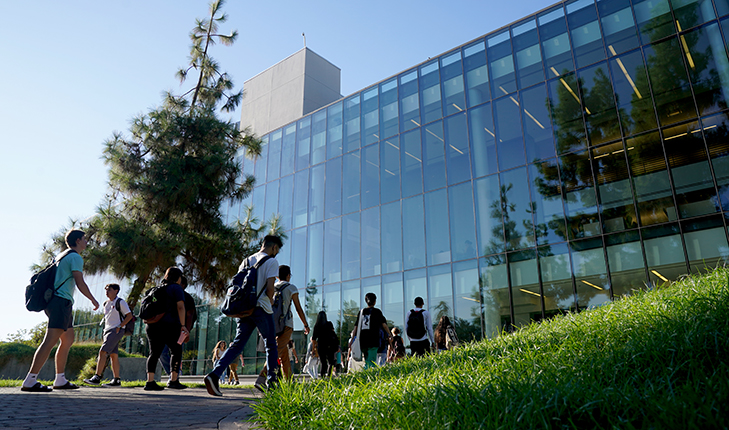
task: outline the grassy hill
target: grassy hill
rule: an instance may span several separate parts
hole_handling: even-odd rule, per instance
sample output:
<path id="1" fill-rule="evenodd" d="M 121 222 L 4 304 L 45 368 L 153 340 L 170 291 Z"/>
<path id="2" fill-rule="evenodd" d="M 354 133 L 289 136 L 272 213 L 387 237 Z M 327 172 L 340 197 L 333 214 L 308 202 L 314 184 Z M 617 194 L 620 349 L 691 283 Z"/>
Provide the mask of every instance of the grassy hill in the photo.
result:
<path id="1" fill-rule="evenodd" d="M 287 383 L 269 394 L 255 407 L 261 423 L 268 429 L 512 429 L 516 428 L 631 429 L 724 429 L 729 427 L 729 291 L 727 283 L 728 270 L 718 269 L 706 275 L 687 278 L 670 286 L 635 294 L 599 308 L 546 321 L 494 339 L 466 345 L 454 351 L 423 358 L 415 358 L 353 375 L 308 383 Z"/>

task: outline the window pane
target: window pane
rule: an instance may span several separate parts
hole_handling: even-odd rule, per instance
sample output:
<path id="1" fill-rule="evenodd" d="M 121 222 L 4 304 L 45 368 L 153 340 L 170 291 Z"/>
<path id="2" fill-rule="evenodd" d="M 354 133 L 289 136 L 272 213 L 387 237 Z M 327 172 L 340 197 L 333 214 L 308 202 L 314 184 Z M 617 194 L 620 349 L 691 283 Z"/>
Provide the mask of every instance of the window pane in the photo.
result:
<path id="1" fill-rule="evenodd" d="M 675 28 L 671 14 L 670 8 L 667 0 L 633 0 L 633 5 L 636 19 L 641 39 L 641 43 L 645 44 L 653 42 L 675 33 Z"/>
<path id="2" fill-rule="evenodd" d="M 644 131 L 655 129 L 657 126 L 654 108 L 651 99 L 646 70 L 640 50 L 609 60 L 613 78 L 613 87 L 622 128 L 624 135 L 629 136 Z"/>
<path id="3" fill-rule="evenodd" d="M 696 117 L 696 110 L 691 91 L 688 78 L 681 55 L 678 38 L 672 38 L 653 45 L 644 46 L 644 50 L 649 76 L 660 125 L 665 125 Z"/>
<path id="4" fill-rule="evenodd" d="M 326 174 L 325 217 L 327 219 L 338 216 L 342 214 L 342 156 L 326 162 Z"/>
<path id="5" fill-rule="evenodd" d="M 491 175 L 474 181 L 475 191 L 475 199 L 477 222 L 476 221 L 479 255 L 489 255 L 501 253 L 504 249 L 503 213 L 506 207 L 502 198 L 502 194 L 506 191 L 500 187 L 498 175 Z"/>
<path id="6" fill-rule="evenodd" d="M 450 216 L 451 238 L 451 248 L 454 254 L 454 260 L 462 260 L 477 257 L 476 246 L 474 242 L 475 235 L 474 226 L 474 220 L 473 191 L 470 181 L 448 188 Z"/>
<path id="7" fill-rule="evenodd" d="M 650 280 L 654 286 L 675 280 L 680 276 L 687 273 L 686 263 L 684 254 L 683 247 L 678 225 L 675 223 L 643 229 L 643 239 Z"/>
<path id="8" fill-rule="evenodd" d="M 307 228 L 305 227 L 291 231 L 290 239 L 291 237 L 290 244 L 291 254 L 290 265 L 292 274 L 291 283 L 299 286 L 301 299 L 308 283 L 307 280 L 308 280 L 306 271 L 307 265 L 307 248 Z"/>
<path id="9" fill-rule="evenodd" d="M 711 0 L 670 0 L 673 8 L 675 19 L 680 31 L 696 26 L 716 18 L 712 5 Z"/>
<path id="10" fill-rule="evenodd" d="M 604 59 L 605 55 L 599 23 L 595 6 L 594 0 L 578 0 L 566 5 L 567 19 L 570 30 L 574 55 L 577 69 Z"/>
<path id="11" fill-rule="evenodd" d="M 680 40 L 684 47 L 684 57 L 689 67 L 688 69 L 694 92 L 700 115 L 711 113 L 727 107 L 727 93 L 729 89 L 729 61 L 721 37 L 719 28 L 717 24 L 712 24 L 680 36 Z"/>
<path id="12" fill-rule="evenodd" d="M 512 33 L 513 37 L 512 41 L 515 54 L 517 73 L 517 77 L 520 88 L 525 88 L 534 84 L 544 81 L 544 73 L 542 64 L 541 51 L 536 23 L 536 19 L 531 20 L 520 24 L 512 28 Z"/>
<path id="13" fill-rule="evenodd" d="M 268 166 L 267 180 L 269 181 L 277 179 L 280 177 L 281 156 L 282 132 L 280 129 L 272 133 L 271 132 L 269 143 Z M 291 172 L 283 172 L 285 175 Z"/>
<path id="14" fill-rule="evenodd" d="M 403 237 L 404 266 L 406 270 L 414 268 L 422 267 L 426 265 L 425 250 L 425 234 L 424 213 L 423 196 L 418 196 L 403 200 L 403 213 L 402 217 Z"/>
<path id="15" fill-rule="evenodd" d="M 426 221 L 425 225 L 426 237 L 427 260 L 430 265 L 443 263 L 451 261 L 450 242 L 448 231 L 444 231 L 444 226 L 448 226 L 448 202 L 445 188 L 444 189 L 425 194 L 425 213 Z"/>
<path id="16" fill-rule="evenodd" d="M 263 185 L 258 187 L 254 188 L 251 198 L 252 216 L 259 219 L 262 219 L 264 215 L 265 197 L 265 185 Z"/>
<path id="17" fill-rule="evenodd" d="M 343 150 L 343 107 L 342 103 L 338 103 L 331 106 L 327 109 L 327 160 L 341 155 Z"/>
<path id="18" fill-rule="evenodd" d="M 496 97 L 516 91 L 516 83 L 513 58 L 510 36 L 508 30 L 500 34 L 489 37 L 486 42 L 487 48 L 487 57 L 489 64 L 491 83 L 491 93 Z"/>
<path id="19" fill-rule="evenodd" d="M 560 157 L 560 171 L 565 192 L 565 206 L 570 239 L 594 236 L 601 234 L 601 228 L 597 212 L 596 195 L 588 152 L 579 152 Z"/>
<path id="20" fill-rule="evenodd" d="M 484 40 L 474 44 L 464 48 L 463 52 L 468 104 L 469 107 L 477 105 L 490 100 L 490 92 Z"/>
<path id="21" fill-rule="evenodd" d="M 529 166 L 529 180 L 532 199 L 532 209 L 535 220 L 536 240 L 539 245 L 560 242 L 568 239 L 564 218 L 564 211 L 562 203 L 562 188 L 556 159 L 552 159 Z"/>
<path id="22" fill-rule="evenodd" d="M 629 0 L 597 0 L 597 6 L 602 26 L 603 34 L 608 56 L 613 56 L 637 47 L 639 43 L 636 30 L 635 22 Z"/>
<path id="23" fill-rule="evenodd" d="M 622 142 L 617 142 L 592 149 L 592 166 L 596 177 L 598 194 L 602 218 L 602 226 L 605 233 L 610 233 L 638 227 L 637 218 L 626 160 L 626 156 Z"/>
<path id="24" fill-rule="evenodd" d="M 343 280 L 348 280 L 355 279 L 360 277 L 360 268 L 361 264 L 360 259 L 360 213 L 358 212 L 342 217 L 342 262 Z"/>
<path id="25" fill-rule="evenodd" d="M 606 61 L 579 71 L 579 81 L 581 85 L 581 91 L 585 107 L 585 121 L 591 145 L 596 145 L 621 138 L 621 132 L 614 100 L 612 87 Z"/>
<path id="26" fill-rule="evenodd" d="M 268 220 L 278 213 L 278 205 L 279 185 L 278 181 L 273 181 L 266 184 L 265 203 L 263 220 Z"/>
<path id="27" fill-rule="evenodd" d="M 380 214 L 379 207 L 375 207 L 367 210 L 362 211 L 362 271 L 361 277 L 367 276 L 378 275 L 381 273 L 380 252 Z"/>
<path id="28" fill-rule="evenodd" d="M 281 172 L 287 173 L 294 172 L 294 162 L 296 151 L 295 141 L 296 133 L 296 124 L 291 124 L 283 129 L 282 147 L 281 154 Z"/>
<path id="29" fill-rule="evenodd" d="M 400 130 L 405 131 L 410 130 L 416 127 L 419 127 L 421 123 L 420 119 L 419 96 L 417 74 L 417 70 L 413 70 L 400 76 L 399 81 L 400 113 Z"/>
<path id="30" fill-rule="evenodd" d="M 381 206 L 381 228 L 380 232 L 381 236 L 382 251 L 382 263 L 383 273 L 389 273 L 403 270 L 402 257 L 403 246 L 402 235 L 402 214 L 400 202 L 398 201 L 385 205 Z"/>
<path id="31" fill-rule="evenodd" d="M 310 169 L 311 182 L 310 185 L 309 216 L 309 223 L 312 223 L 322 221 L 324 217 L 325 182 L 325 164 L 320 164 Z"/>
<path id="32" fill-rule="evenodd" d="M 729 120 L 726 113 L 702 119 L 703 130 L 705 136 L 718 189 L 718 195 L 719 201 L 717 202 L 725 212 L 729 211 Z"/>
<path id="33" fill-rule="evenodd" d="M 572 273 L 568 248 L 566 244 L 558 244 L 539 248 L 539 258 L 542 281 L 545 306 L 545 314 L 547 318 L 557 315 L 566 313 L 573 309 L 575 305 L 575 299 L 572 280 Z M 532 300 L 538 300 L 537 297 L 532 295 Z"/>
<path id="34" fill-rule="evenodd" d="M 506 170 L 510 168 L 526 164 L 525 153 L 518 102 L 514 96 L 510 96 L 494 101 L 494 120 L 495 124 L 499 166 L 499 170 Z"/>
<path id="35" fill-rule="evenodd" d="M 471 179 L 470 155 L 469 152 L 468 131 L 466 123 L 466 114 L 464 113 L 446 118 L 445 123 L 445 130 L 446 134 L 445 138 L 448 185 L 462 182 Z"/>
<path id="36" fill-rule="evenodd" d="M 362 209 L 374 206 L 379 204 L 380 181 L 379 176 L 380 165 L 379 160 L 379 145 L 372 145 L 362 150 L 363 157 L 362 158 Z"/>
<path id="37" fill-rule="evenodd" d="M 451 269 L 450 265 L 440 265 L 442 266 L 429 267 L 428 272 L 429 296 L 428 309 L 431 314 L 434 328 L 442 316 L 448 316 L 451 320 L 453 317 L 453 298 L 451 274 Z"/>
<path id="38" fill-rule="evenodd" d="M 255 159 L 254 164 L 254 174 L 256 178 L 256 184 L 260 185 L 265 183 L 267 179 L 267 158 L 269 146 L 269 136 L 265 136 L 262 140 L 261 145 L 261 154 Z"/>
<path id="39" fill-rule="evenodd" d="M 294 187 L 294 175 L 289 175 L 279 180 L 279 196 L 278 209 L 280 216 L 280 224 L 284 230 L 290 230 L 293 226 L 292 216 Z"/>
<path id="40" fill-rule="evenodd" d="M 332 285 L 327 285 L 322 288 L 322 308 L 326 310 L 329 320 L 333 323 L 335 331 L 340 339 L 348 339 L 348 334 L 342 336 L 341 331 L 342 322 L 341 301 L 341 295 L 340 284 L 334 284 Z M 303 326 L 297 330 L 303 330 Z M 296 317 L 293 321 L 297 321 Z"/>
<path id="41" fill-rule="evenodd" d="M 460 50 L 442 57 L 441 62 L 441 76 L 442 82 L 443 100 L 445 116 L 464 111 L 465 107 L 463 74 L 461 60 L 461 53 Z"/>
<path id="42" fill-rule="evenodd" d="M 579 91 L 575 74 L 572 73 L 563 77 L 553 80 L 548 83 L 549 91 L 549 100 L 557 151 L 560 154 L 580 149 L 586 147 L 587 143 L 582 115 L 583 110 L 578 92 Z"/>
<path id="43" fill-rule="evenodd" d="M 294 209 L 294 228 L 302 227 L 308 224 L 308 202 L 309 180 L 309 170 L 303 170 L 296 173 L 295 178 Z"/>
<path id="44" fill-rule="evenodd" d="M 704 148 L 699 122 L 693 122 L 663 130 L 664 144 L 673 180 L 679 216 L 685 218 L 708 214 L 720 211 L 716 204 L 716 195 L 705 148 Z"/>
<path id="45" fill-rule="evenodd" d="M 398 99 L 397 88 L 397 79 L 395 78 L 380 84 L 380 131 L 379 138 L 384 139 L 398 133 L 399 129 Z"/>
<path id="46" fill-rule="evenodd" d="M 683 224 L 684 238 L 688 255 L 691 272 L 696 273 L 707 272 L 720 265 L 725 265 L 729 260 L 729 246 L 727 243 L 726 232 L 720 217 L 717 216 L 696 221 L 687 222 Z"/>
<path id="47" fill-rule="evenodd" d="M 376 87 L 362 92 L 362 118 L 364 134 L 364 140 L 363 145 L 368 145 L 379 140 L 379 125 L 378 88 Z"/>
<path id="48" fill-rule="evenodd" d="M 326 282 L 323 278 L 323 230 L 323 223 L 317 223 L 309 226 L 308 239 L 308 249 L 307 253 L 308 261 L 308 274 L 307 278 L 309 283 L 313 283 L 316 285 L 320 285 Z"/>
<path id="49" fill-rule="evenodd" d="M 547 98 L 546 87 L 542 84 L 521 92 L 521 106 L 527 162 L 534 162 L 543 159 L 555 157 L 555 150 L 551 125 L 547 103 Z"/>
<path id="50" fill-rule="evenodd" d="M 360 156 L 360 151 L 356 151 L 344 155 L 343 160 L 343 172 L 347 172 L 343 176 L 342 193 L 343 191 L 342 204 L 342 212 L 344 214 L 360 210 L 360 171 L 361 167 Z"/>
<path id="51" fill-rule="evenodd" d="M 479 288 L 479 283 L 478 264 L 477 260 L 471 260 L 453 264 L 453 278 L 455 298 L 455 313 L 454 323 L 457 334 L 460 341 L 469 341 L 480 340 L 482 336 L 481 300 Z"/>
<path id="52" fill-rule="evenodd" d="M 342 282 L 342 306 L 343 322 L 341 331 L 347 339 L 354 328 L 354 323 L 361 308 L 360 307 L 361 300 L 360 299 L 360 283 L 359 279 L 354 281 L 346 282 Z"/>
<path id="53" fill-rule="evenodd" d="M 388 321 L 388 325 L 392 322 L 392 326 L 399 327 L 404 337 L 404 315 L 405 315 L 403 298 L 404 294 L 404 290 L 402 278 L 402 274 L 393 274 L 382 276 L 382 302 L 378 301 L 384 314 Z"/>
<path id="54" fill-rule="evenodd" d="M 298 171 L 302 169 L 307 168 L 310 164 L 311 140 L 311 117 L 306 117 L 298 121 L 297 128 L 297 146 L 296 169 Z"/>
<path id="55" fill-rule="evenodd" d="M 512 287 L 514 318 L 514 325 L 517 327 L 522 327 L 527 325 L 534 321 L 538 321 L 542 319 L 542 297 L 540 290 L 537 267 L 536 252 L 532 249 L 511 253 L 508 256 Z"/>
<path id="56" fill-rule="evenodd" d="M 326 153 L 327 149 L 326 144 L 326 123 L 327 125 L 326 111 L 322 110 L 312 115 L 312 140 L 311 165 L 315 165 L 325 160 Z"/>
<path id="57" fill-rule="evenodd" d="M 423 192 L 422 154 L 421 145 L 421 133 L 419 129 L 402 135 L 402 151 L 401 155 L 402 169 L 402 193 L 403 197 L 409 197 Z"/>
<path id="58" fill-rule="evenodd" d="M 342 264 L 341 260 L 342 252 L 342 218 L 335 218 L 325 222 L 324 227 L 324 265 L 323 274 L 325 282 L 339 282 L 342 278 Z"/>
<path id="59" fill-rule="evenodd" d="M 542 13 L 538 17 L 539 32 L 542 45 L 544 61 L 545 71 L 548 77 L 555 77 L 569 73 L 574 67 L 565 17 L 564 10 L 561 5 L 553 10 Z"/>
<path id="60" fill-rule="evenodd" d="M 400 199 L 400 149 L 398 135 L 385 140 L 380 143 L 381 157 L 381 170 L 380 174 L 381 180 L 381 202 L 385 203 Z"/>
<path id="61" fill-rule="evenodd" d="M 469 110 L 469 121 L 471 137 L 471 145 L 473 165 L 473 177 L 479 177 L 498 172 L 497 160 L 493 120 L 490 103 L 476 108 Z"/>
<path id="62" fill-rule="evenodd" d="M 605 237 L 613 293 L 614 299 L 631 294 L 631 290 L 640 290 L 645 289 L 645 281 L 646 283 L 644 260 L 640 242 L 639 234 L 636 230 Z"/>
<path id="63" fill-rule="evenodd" d="M 499 336 L 503 330 L 510 330 L 511 326 L 511 319 L 506 260 L 504 255 L 499 255 L 492 258 L 483 258 L 479 260 L 481 276 L 482 292 L 484 336 L 487 338 L 491 338 Z"/>
<path id="64" fill-rule="evenodd" d="M 610 286 L 608 282 L 603 247 L 601 238 L 594 238 L 570 243 L 574 277 L 575 277 L 578 305 L 580 309 L 592 308 L 610 302 Z"/>
<path id="65" fill-rule="evenodd" d="M 424 141 L 423 146 L 424 164 L 423 169 L 425 192 L 446 186 L 445 159 L 445 143 L 443 133 L 443 126 L 441 120 L 439 122 L 426 126 L 423 135 Z"/>
<path id="66" fill-rule="evenodd" d="M 442 118 L 440 80 L 437 60 L 434 61 L 420 67 L 420 76 L 419 85 L 421 93 L 420 102 L 421 100 L 421 118 L 424 124 Z"/>
<path id="67" fill-rule="evenodd" d="M 649 133 L 630 139 L 626 140 L 626 144 L 636 197 L 637 210 L 641 225 L 649 225 L 676 220 L 677 218 L 664 157 L 658 133 Z"/>
<path id="68" fill-rule="evenodd" d="M 361 133 L 360 100 L 360 95 L 358 94 L 345 100 L 344 105 L 343 119 L 344 133 L 343 151 L 346 153 L 360 148 Z"/>
<path id="69" fill-rule="evenodd" d="M 505 172 L 500 174 L 502 185 L 503 183 L 502 194 L 501 209 L 504 225 L 507 250 L 517 250 L 535 245 L 531 204 L 529 194 L 529 186 L 526 166 Z"/>

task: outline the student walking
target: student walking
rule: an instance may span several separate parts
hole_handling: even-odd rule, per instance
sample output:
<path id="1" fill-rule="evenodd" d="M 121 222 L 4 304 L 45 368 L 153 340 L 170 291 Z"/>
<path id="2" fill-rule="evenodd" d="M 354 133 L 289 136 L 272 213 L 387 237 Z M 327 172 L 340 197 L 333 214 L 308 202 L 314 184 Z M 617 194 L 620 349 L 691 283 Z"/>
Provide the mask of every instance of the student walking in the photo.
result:
<path id="1" fill-rule="evenodd" d="M 405 330 L 410 340 L 410 345 L 413 356 L 421 356 L 430 351 L 431 342 L 433 341 L 433 331 L 431 317 L 429 312 L 423 308 L 424 302 L 422 297 L 416 297 L 414 301 L 415 308 L 407 312 L 406 319 L 406 323 Z"/>
<path id="2" fill-rule="evenodd" d="M 278 236 L 268 235 L 264 239 L 260 251 L 250 256 L 241 265 L 240 271 L 246 267 L 254 267 L 260 260 L 267 259 L 257 268 L 257 276 L 256 291 L 266 293 L 260 295 L 256 306 L 251 315 L 243 318 L 238 318 L 237 325 L 237 332 L 234 340 L 223 354 L 214 369 L 204 377 L 204 381 L 209 394 L 215 396 L 222 396 L 219 386 L 219 380 L 224 371 L 241 353 L 253 330 L 257 327 L 264 340 L 267 365 L 267 389 L 273 389 L 277 382 L 278 356 L 272 312 L 272 302 L 276 277 L 279 271 L 279 266 L 275 258 L 284 244 Z"/>
<path id="3" fill-rule="evenodd" d="M 452 325 L 448 316 L 443 315 L 441 318 L 435 330 L 435 345 L 438 352 L 440 352 L 452 349 L 459 345 L 459 341 L 456 334 L 454 326 Z"/>
<path id="4" fill-rule="evenodd" d="M 189 338 L 189 331 L 185 325 L 186 312 L 184 292 L 180 284 L 182 277 L 182 271 L 176 267 L 169 267 L 166 272 L 161 284 L 165 291 L 167 299 L 167 308 L 159 321 L 146 324 L 146 332 L 150 349 L 150 354 L 147 360 L 147 381 L 143 390 L 152 391 L 164 390 L 163 386 L 158 385 L 154 380 L 156 367 L 165 345 L 169 348 L 171 354 L 170 371 L 170 378 L 166 388 L 179 389 L 184 389 L 188 387 L 179 382 L 179 374 L 182 355 L 182 345 L 179 341 L 182 337 Z"/>
<path id="5" fill-rule="evenodd" d="M 384 329 L 387 334 L 388 342 L 392 343 L 392 336 L 387 325 L 386 319 L 380 310 L 374 307 L 376 303 L 376 295 L 370 292 L 365 295 L 365 301 L 368 306 L 364 308 L 358 313 L 351 336 L 355 342 L 360 342 L 360 346 L 365 363 L 365 368 L 375 367 L 377 359 L 377 355 L 380 344 L 380 329 Z"/>
<path id="6" fill-rule="evenodd" d="M 222 340 L 217 343 L 212 352 L 212 358 L 211 356 L 212 363 L 212 367 L 215 368 L 219 362 L 223 354 L 227 348 L 225 341 Z M 222 378 L 224 382 L 226 378 L 226 373 L 228 369 L 226 367 L 221 376 L 221 380 Z"/>
<path id="7" fill-rule="evenodd" d="M 335 339 L 336 335 L 333 328 L 333 324 L 327 320 L 327 316 L 324 311 L 320 311 L 317 318 L 313 331 L 312 339 L 315 355 L 318 356 L 321 364 L 321 370 L 320 377 L 330 376 L 330 374 L 336 364 L 334 356 L 336 344 Z M 338 338 L 336 341 L 338 343 Z"/>
<path id="8" fill-rule="evenodd" d="M 406 352 L 403 340 L 400 334 L 400 330 L 398 327 L 394 327 L 391 331 L 393 336 L 393 341 L 388 351 L 388 362 L 392 363 L 405 357 L 406 356 Z"/>
<path id="9" fill-rule="evenodd" d="M 103 305 L 104 311 L 104 323 L 103 342 L 99 351 L 97 362 L 96 371 L 92 377 L 84 380 L 85 383 L 92 385 L 100 385 L 107 360 L 108 356 L 110 358 L 113 375 L 113 381 L 103 385 L 112 387 L 121 385 L 120 372 L 120 366 L 118 354 L 118 345 L 125 333 L 125 327 L 132 319 L 133 315 L 127 303 L 118 296 L 121 287 L 117 284 L 109 284 L 105 286 L 106 295 L 108 299 Z"/>
<path id="10" fill-rule="evenodd" d="M 99 304 L 90 291 L 83 277 L 83 259 L 80 254 L 85 250 L 88 244 L 85 232 L 78 230 L 70 230 L 64 238 L 68 249 L 53 259 L 58 264 L 54 283 L 55 293 L 45 310 L 48 320 L 48 326 L 43 340 L 35 352 L 29 372 L 22 384 L 21 390 L 31 392 L 49 392 L 53 390 L 37 381 L 38 374 L 48 358 L 53 347 L 61 340 L 55 355 L 56 374 L 53 384 L 53 389 L 75 389 L 79 387 L 67 380 L 65 376 L 65 368 L 70 348 L 74 341 L 73 318 L 72 310 L 74 302 L 73 295 L 75 287 L 92 302 L 94 311 L 99 308 Z"/>

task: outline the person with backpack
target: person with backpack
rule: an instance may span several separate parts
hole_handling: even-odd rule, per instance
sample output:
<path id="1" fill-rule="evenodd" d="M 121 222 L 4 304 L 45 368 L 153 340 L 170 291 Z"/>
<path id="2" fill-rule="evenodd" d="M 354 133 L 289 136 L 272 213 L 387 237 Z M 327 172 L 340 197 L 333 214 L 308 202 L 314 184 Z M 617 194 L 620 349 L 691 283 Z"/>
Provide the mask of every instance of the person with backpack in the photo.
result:
<path id="1" fill-rule="evenodd" d="M 197 314 L 195 301 L 192 295 L 187 292 L 188 282 L 187 277 L 183 275 L 181 279 L 180 284 L 184 292 L 185 300 L 185 325 L 191 334 L 197 318 Z M 165 345 L 165 347 L 160 357 L 160 363 L 168 377 L 171 381 L 170 356 L 169 347 Z M 184 342 L 182 346 L 183 353 L 184 355 L 184 346 L 190 340 L 189 336 Z"/>
<path id="2" fill-rule="evenodd" d="M 104 320 L 103 342 L 99 351 L 97 362 L 96 371 L 92 377 L 84 380 L 85 383 L 92 385 L 100 385 L 108 356 L 110 358 L 113 375 L 113 381 L 103 385 L 108 387 L 121 386 L 120 373 L 120 366 L 118 354 L 118 345 L 125 334 L 125 326 L 132 320 L 133 315 L 128 305 L 122 298 L 118 297 L 120 286 L 112 283 L 105 286 L 106 295 L 108 299 L 103 305 L 104 313 Z"/>
<path id="3" fill-rule="evenodd" d="M 336 349 L 336 344 L 338 340 L 334 331 L 333 324 L 327 318 L 325 311 L 320 311 L 314 326 L 312 337 L 314 354 L 319 357 L 321 365 L 321 370 L 320 377 L 328 377 L 336 364 L 334 356 Z"/>
<path id="4" fill-rule="evenodd" d="M 237 318 L 237 330 L 235 338 L 212 371 L 205 376 L 204 383 L 209 394 L 215 396 L 222 396 L 219 386 L 219 380 L 224 371 L 242 352 L 254 329 L 257 328 L 265 343 L 267 374 L 266 389 L 273 389 L 277 383 L 278 355 L 274 325 L 272 315 L 273 311 L 272 307 L 276 277 L 279 273 L 279 265 L 275 258 L 283 245 L 280 237 L 268 234 L 264 238 L 260 251 L 248 257 L 240 266 L 239 273 L 234 279 L 242 278 L 244 283 L 255 271 L 255 292 L 257 299 L 251 309 L 244 309 L 243 316 Z M 236 297 L 232 294 L 235 290 L 236 283 L 230 288 L 226 301 L 231 300 Z M 230 309 L 225 306 L 233 304 L 225 302 L 221 310 L 227 316 Z"/>
<path id="5" fill-rule="evenodd" d="M 68 249 L 56 257 L 54 261 L 57 266 L 54 281 L 54 294 L 47 306 L 44 310 L 48 318 L 48 326 L 43 341 L 36 350 L 29 372 L 22 384 L 21 391 L 34 392 L 50 392 L 54 389 L 76 389 L 79 387 L 67 380 L 65 376 L 65 368 L 70 348 L 74 341 L 73 318 L 72 310 L 74 302 L 73 295 L 75 287 L 92 302 L 94 311 L 99 308 L 99 304 L 90 291 L 83 277 L 83 259 L 80 254 L 86 249 L 88 242 L 84 232 L 80 230 L 70 230 L 64 238 Z M 48 358 L 53 347 L 61 340 L 55 355 L 56 374 L 52 388 L 44 385 L 37 381 L 38 374 Z"/>
<path id="6" fill-rule="evenodd" d="M 392 329 L 393 340 L 392 345 L 389 349 L 388 354 L 388 362 L 392 363 L 405 357 L 406 356 L 406 352 L 403 340 L 400 334 L 400 330 L 397 326 Z"/>
<path id="7" fill-rule="evenodd" d="M 444 315 L 440 319 L 435 331 L 435 335 L 434 337 L 436 350 L 440 352 L 455 348 L 460 344 L 454 328 L 449 319 L 448 316 Z"/>
<path id="8" fill-rule="evenodd" d="M 365 295 L 365 300 L 367 307 L 363 308 L 358 314 L 351 335 L 353 342 L 358 342 L 365 362 L 365 368 L 373 367 L 376 365 L 378 350 L 380 346 L 380 330 L 383 329 L 387 335 L 388 341 L 391 345 L 392 340 L 392 336 L 388 327 L 386 319 L 380 310 L 374 307 L 376 303 L 376 295 L 371 292 Z"/>
<path id="9" fill-rule="evenodd" d="M 304 312 L 300 303 L 298 288 L 289 282 L 292 276 L 290 267 L 286 265 L 280 265 L 278 271 L 278 280 L 274 286 L 274 297 L 272 305 L 272 314 L 276 335 L 277 351 L 284 377 L 288 380 L 293 376 L 291 362 L 287 345 L 293 333 L 293 315 L 291 306 L 293 303 L 299 317 L 304 324 L 304 331 L 305 335 L 309 335 L 309 327 L 306 320 Z M 266 379 L 267 367 L 265 364 L 253 386 L 262 391 Z"/>
<path id="10" fill-rule="evenodd" d="M 181 269 L 173 266 L 167 269 L 160 285 L 150 290 L 144 298 L 140 307 L 140 318 L 144 319 L 146 324 L 146 330 L 150 351 L 147 361 L 147 381 L 144 387 L 145 391 L 159 391 L 166 388 L 155 383 L 155 371 L 160 357 L 166 344 L 171 353 L 170 372 L 170 379 L 167 384 L 167 388 L 178 389 L 184 389 L 188 387 L 179 382 L 179 374 L 182 355 L 182 343 L 189 338 L 189 331 L 185 324 L 186 318 L 184 292 L 180 284 L 183 275 Z"/>
<path id="11" fill-rule="evenodd" d="M 422 297 L 416 297 L 414 301 L 415 308 L 407 312 L 406 319 L 406 323 L 405 330 L 410 342 L 411 351 L 413 356 L 422 356 L 429 351 L 434 338 L 431 317 L 429 312 L 423 308 L 424 302 Z"/>

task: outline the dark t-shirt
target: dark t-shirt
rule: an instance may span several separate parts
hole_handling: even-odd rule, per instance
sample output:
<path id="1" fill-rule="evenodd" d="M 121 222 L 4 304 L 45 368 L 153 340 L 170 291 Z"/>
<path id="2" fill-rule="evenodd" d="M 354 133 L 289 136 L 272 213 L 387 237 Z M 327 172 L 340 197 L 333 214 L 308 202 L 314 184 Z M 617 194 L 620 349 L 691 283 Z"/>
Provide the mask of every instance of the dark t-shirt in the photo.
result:
<path id="1" fill-rule="evenodd" d="M 176 284 L 169 284 L 166 291 L 169 299 L 168 304 L 168 308 L 162 319 L 159 321 L 163 322 L 176 323 L 178 326 L 180 323 L 179 315 L 177 309 L 177 303 L 180 301 L 185 301 L 184 291 L 180 285 Z"/>
<path id="2" fill-rule="evenodd" d="M 360 346 L 362 349 L 371 348 L 379 348 L 380 344 L 380 332 L 382 329 L 382 324 L 386 324 L 386 319 L 380 310 L 376 308 L 370 308 L 368 307 L 363 309 L 362 313 L 364 320 L 361 332 L 358 336 L 360 340 Z M 358 327 L 360 314 L 359 313 L 355 322 L 355 327 Z"/>

